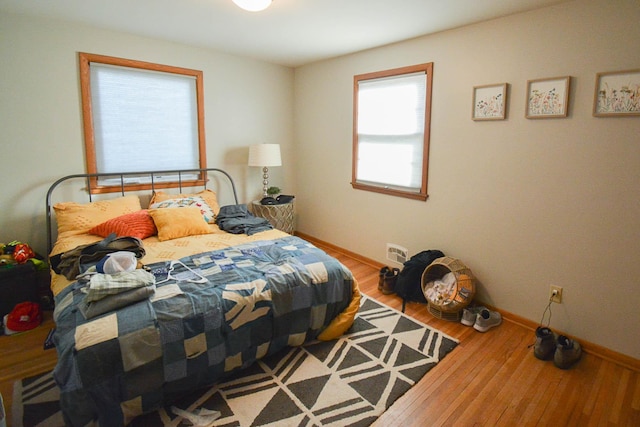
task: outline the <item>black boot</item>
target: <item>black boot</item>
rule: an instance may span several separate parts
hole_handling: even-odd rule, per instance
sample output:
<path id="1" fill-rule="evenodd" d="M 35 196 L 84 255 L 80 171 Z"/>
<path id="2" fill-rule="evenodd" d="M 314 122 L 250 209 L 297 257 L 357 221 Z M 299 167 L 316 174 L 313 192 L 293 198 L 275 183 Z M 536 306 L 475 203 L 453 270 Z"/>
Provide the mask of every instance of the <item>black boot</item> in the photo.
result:
<path id="1" fill-rule="evenodd" d="M 386 295 L 394 293 L 395 284 L 400 270 L 398 268 L 394 268 L 389 270 L 386 274 L 384 278 L 382 289 L 380 289 L 382 293 Z"/>
<path id="2" fill-rule="evenodd" d="M 378 290 L 382 291 L 387 274 L 391 271 L 389 267 L 385 266 L 380 270 L 379 275 Z"/>

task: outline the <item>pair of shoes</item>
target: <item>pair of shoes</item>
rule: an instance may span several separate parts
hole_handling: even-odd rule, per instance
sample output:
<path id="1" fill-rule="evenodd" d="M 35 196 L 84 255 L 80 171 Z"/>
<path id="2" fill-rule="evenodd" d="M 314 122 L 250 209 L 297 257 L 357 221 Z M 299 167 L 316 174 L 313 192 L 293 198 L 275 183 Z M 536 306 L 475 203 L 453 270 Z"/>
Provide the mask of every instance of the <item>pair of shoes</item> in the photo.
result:
<path id="1" fill-rule="evenodd" d="M 582 352 L 581 346 L 578 342 L 560 334 L 556 339 L 556 334 L 547 327 L 538 327 L 536 330 L 536 340 L 534 346 L 534 356 L 541 360 L 549 360 L 553 358 L 555 366 L 561 369 L 568 369 L 576 363 L 581 358 Z"/>
<path id="2" fill-rule="evenodd" d="M 475 330 L 481 332 L 485 332 L 492 328 L 497 326 L 502 323 L 502 318 L 500 313 L 496 311 L 492 311 L 488 309 L 484 308 L 477 315 L 476 320 L 473 326 Z"/>
<path id="3" fill-rule="evenodd" d="M 482 306 L 476 306 L 472 307 L 463 308 L 461 323 L 467 326 L 473 326 L 474 329 L 480 332 L 485 332 L 494 327 L 500 325 L 502 321 L 501 314 L 496 311 L 492 311 Z"/>
<path id="4" fill-rule="evenodd" d="M 473 326 L 477 320 L 477 316 L 480 312 L 486 308 L 482 306 L 474 306 L 472 307 L 467 307 L 463 309 L 462 316 L 460 321 L 463 325 L 468 326 Z"/>
<path id="5" fill-rule="evenodd" d="M 384 294 L 387 295 L 394 293 L 395 284 L 397 280 L 400 271 L 398 268 L 394 268 L 384 267 L 380 272 L 380 276 L 378 289 Z"/>

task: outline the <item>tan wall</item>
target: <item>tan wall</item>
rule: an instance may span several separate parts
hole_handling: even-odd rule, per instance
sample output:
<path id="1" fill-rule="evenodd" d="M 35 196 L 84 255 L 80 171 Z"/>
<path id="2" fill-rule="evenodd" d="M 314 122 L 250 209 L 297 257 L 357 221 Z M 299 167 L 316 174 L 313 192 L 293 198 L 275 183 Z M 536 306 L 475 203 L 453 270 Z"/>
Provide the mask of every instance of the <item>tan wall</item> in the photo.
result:
<path id="1" fill-rule="evenodd" d="M 44 195 L 49 184 L 62 175 L 85 171 L 77 69 L 78 50 L 204 70 L 206 129 L 209 165 L 227 168 L 237 180 L 241 202 L 260 196 L 260 171 L 245 166 L 248 145 L 262 141 L 283 143 L 283 168 L 271 168 L 271 182 L 296 195 L 298 229 L 385 263 L 385 243 L 399 243 L 414 252 L 435 247 L 464 260 L 481 280 L 479 296 L 496 306 L 538 322 L 545 307 L 550 283 L 564 287 L 564 304 L 553 306 L 552 327 L 640 359 L 638 278 L 640 274 L 640 200 L 637 195 L 640 179 L 640 118 L 595 118 L 591 116 L 595 72 L 639 68 L 637 49 L 640 39 L 640 6 L 636 0 L 582 0 L 467 27 L 295 69 L 291 69 L 196 48 L 59 22 L 6 14 L 0 16 L 0 165 L 4 184 L 0 196 L 0 242 L 19 238 L 44 251 Z M 429 200 L 425 203 L 351 190 L 352 75 L 429 61 L 435 62 Z M 573 76 L 569 118 L 528 121 L 524 117 L 526 80 L 532 78 Z M 510 83 L 508 120 L 496 122 L 475 122 L 470 119 L 472 86 L 500 82 Z"/>
<path id="2" fill-rule="evenodd" d="M 436 248 L 463 260 L 480 279 L 479 296 L 488 303 L 538 322 L 547 303 L 550 283 L 564 287 L 564 304 L 554 306 L 551 327 L 640 359 L 638 331 L 640 320 L 640 118 L 593 118 L 592 113 L 595 76 L 597 72 L 640 68 L 638 49 L 640 42 L 640 4 L 635 0 L 581 0 L 528 13 L 520 14 L 298 68 L 295 74 L 295 131 L 298 187 L 298 230 L 384 263 L 387 241 L 406 246 L 412 252 Z M 434 61 L 433 102 L 428 199 L 426 203 L 351 189 L 352 75 Z M 562 119 L 528 120 L 524 116 L 527 79 L 572 75 L 569 117 Z M 510 84 L 508 120 L 481 123 L 471 120 L 472 86 L 506 82 Z"/>
<path id="3" fill-rule="evenodd" d="M 45 232 L 44 199 L 48 186 L 60 176 L 85 172 L 77 52 L 82 51 L 202 70 L 204 74 L 205 120 L 208 167 L 224 167 L 235 177 L 241 202 L 259 198 L 262 188 L 262 173 L 260 169 L 246 166 L 249 145 L 263 142 L 282 143 L 283 167 L 271 169 L 271 181 L 294 193 L 292 135 L 293 69 L 182 45 L 67 23 L 8 14 L 1 14 L 0 20 L 0 169 L 2 176 L 2 190 L 0 194 L 0 243 L 16 239 L 28 242 L 41 252 L 45 250 Z"/>

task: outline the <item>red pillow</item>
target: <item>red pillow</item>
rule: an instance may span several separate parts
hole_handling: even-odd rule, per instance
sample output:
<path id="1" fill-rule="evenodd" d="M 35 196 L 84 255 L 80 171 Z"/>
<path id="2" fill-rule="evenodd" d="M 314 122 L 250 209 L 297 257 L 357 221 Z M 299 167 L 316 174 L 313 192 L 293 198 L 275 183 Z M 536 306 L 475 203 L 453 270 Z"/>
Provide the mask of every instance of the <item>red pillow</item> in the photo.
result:
<path id="1" fill-rule="evenodd" d="M 157 229 L 153 220 L 147 210 L 141 210 L 132 213 L 123 215 L 109 220 L 98 225 L 89 230 L 90 234 L 98 235 L 102 237 L 106 237 L 112 233 L 116 233 L 118 237 L 127 236 L 132 236 L 141 239 L 157 234 Z"/>

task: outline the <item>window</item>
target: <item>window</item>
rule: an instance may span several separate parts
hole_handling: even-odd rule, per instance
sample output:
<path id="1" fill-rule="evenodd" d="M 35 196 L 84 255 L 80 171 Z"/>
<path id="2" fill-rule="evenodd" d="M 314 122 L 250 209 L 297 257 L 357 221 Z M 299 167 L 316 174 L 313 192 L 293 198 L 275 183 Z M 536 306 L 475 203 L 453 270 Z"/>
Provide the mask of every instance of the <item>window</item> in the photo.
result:
<path id="1" fill-rule="evenodd" d="M 206 167 L 203 103 L 203 79 L 201 71 L 91 54 L 80 53 L 80 71 L 87 169 L 88 173 L 142 172 L 156 170 L 199 169 Z M 120 188 L 120 177 L 111 180 L 102 178 L 91 192 L 105 192 L 114 191 L 110 186 L 111 181 Z M 126 184 L 142 189 L 150 187 L 146 183 L 151 181 L 151 177 L 142 177 Z M 196 182 L 199 176 L 195 173 L 189 176 L 182 175 L 179 179 Z M 160 177 L 154 176 L 154 180 L 176 182 L 178 177 Z M 162 187 L 175 186 L 165 183 Z"/>
<path id="2" fill-rule="evenodd" d="M 432 75 L 433 63 L 419 65 L 354 76 L 353 170 L 352 183 L 353 188 L 422 200 L 427 199 L 427 187 Z"/>

